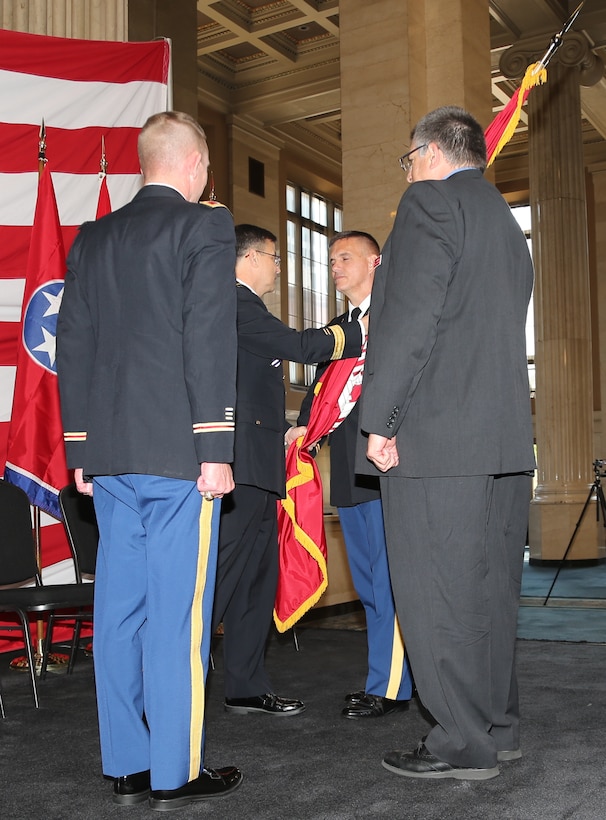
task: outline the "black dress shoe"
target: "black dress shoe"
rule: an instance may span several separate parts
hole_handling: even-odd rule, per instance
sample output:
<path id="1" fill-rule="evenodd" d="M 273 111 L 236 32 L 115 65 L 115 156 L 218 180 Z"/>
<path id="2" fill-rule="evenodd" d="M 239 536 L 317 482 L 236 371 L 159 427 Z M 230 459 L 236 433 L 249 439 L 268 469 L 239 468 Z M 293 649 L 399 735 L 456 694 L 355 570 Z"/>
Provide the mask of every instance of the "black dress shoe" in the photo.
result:
<path id="1" fill-rule="evenodd" d="M 397 774 L 413 778 L 436 779 L 451 778 L 465 780 L 482 780 L 494 778 L 500 773 L 498 766 L 490 768 L 473 768 L 453 765 L 441 760 L 429 752 L 422 741 L 414 752 L 405 752 L 397 750 L 387 753 L 382 762 L 383 767 Z"/>
<path id="2" fill-rule="evenodd" d="M 379 696 L 366 694 L 357 702 L 350 702 L 347 706 L 343 708 L 341 713 L 343 717 L 352 719 L 381 717 L 392 712 L 401 711 L 406 711 L 409 707 L 409 700 L 393 700 Z"/>
<path id="3" fill-rule="evenodd" d="M 242 773 L 235 767 L 228 767 L 215 770 L 205 768 L 199 777 L 179 788 L 171 790 L 152 790 L 149 797 L 149 807 L 157 811 L 171 811 L 195 802 L 208 799 L 227 796 L 241 784 L 243 777 Z"/>
<path id="4" fill-rule="evenodd" d="M 294 716 L 304 711 L 306 707 L 302 701 L 298 700 L 282 698 L 274 694 L 266 694 L 258 696 L 245 698 L 239 698 L 225 699 L 225 710 L 236 714 L 259 713 L 264 713 L 273 716 Z"/>
<path id="5" fill-rule="evenodd" d="M 344 698 L 345 702 L 350 703 L 358 703 L 366 697 L 366 693 L 365 690 L 360 690 L 355 692 L 349 693 Z"/>
<path id="6" fill-rule="evenodd" d="M 132 805 L 143 802 L 147 799 L 150 792 L 150 771 L 146 770 L 141 772 L 117 778 L 114 779 L 113 802 L 123 805 Z"/>
<path id="7" fill-rule="evenodd" d="M 501 750 L 497 751 L 497 762 L 507 762 L 520 759 L 522 756 L 522 752 L 520 748 L 508 750 Z"/>

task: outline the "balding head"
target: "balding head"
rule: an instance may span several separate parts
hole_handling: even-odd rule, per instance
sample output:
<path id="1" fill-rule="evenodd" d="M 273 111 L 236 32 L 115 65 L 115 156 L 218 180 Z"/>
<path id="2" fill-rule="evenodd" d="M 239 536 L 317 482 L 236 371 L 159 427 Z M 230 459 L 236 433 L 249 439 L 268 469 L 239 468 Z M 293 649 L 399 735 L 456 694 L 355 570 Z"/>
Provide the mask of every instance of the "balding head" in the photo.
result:
<path id="1" fill-rule="evenodd" d="M 209 158 L 205 133 L 199 124 L 189 115 L 181 112 L 169 111 L 153 115 L 147 121 L 140 132 L 138 140 L 138 153 L 145 184 L 162 183 L 174 186 L 190 201 L 198 201 L 206 184 Z"/>

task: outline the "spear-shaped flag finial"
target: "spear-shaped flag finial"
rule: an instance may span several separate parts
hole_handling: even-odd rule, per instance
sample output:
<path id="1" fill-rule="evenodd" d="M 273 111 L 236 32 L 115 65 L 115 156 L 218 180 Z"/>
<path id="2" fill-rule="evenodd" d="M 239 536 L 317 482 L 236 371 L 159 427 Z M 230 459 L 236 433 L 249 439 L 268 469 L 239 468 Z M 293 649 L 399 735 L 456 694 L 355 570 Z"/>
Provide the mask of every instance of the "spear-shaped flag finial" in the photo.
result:
<path id="1" fill-rule="evenodd" d="M 536 71 L 546 68 L 546 67 L 553 56 L 562 44 L 564 35 L 569 31 L 579 14 L 584 4 L 584 0 L 582 1 L 570 16 L 560 31 L 553 36 L 550 42 L 550 44 L 545 54 L 537 65 Z"/>
<path id="2" fill-rule="evenodd" d="M 45 128 L 44 119 L 42 119 L 41 125 L 39 131 L 38 154 L 39 173 L 41 173 L 47 161 L 46 154 L 46 132 Z"/>
<path id="3" fill-rule="evenodd" d="M 101 143 L 101 150 L 100 167 L 99 176 L 101 180 L 106 176 L 108 164 L 105 151 L 105 146 L 104 137 L 102 134 Z"/>
<path id="4" fill-rule="evenodd" d="M 560 31 L 552 37 L 549 46 L 541 60 L 530 65 L 527 69 L 520 85 L 503 110 L 499 112 L 485 131 L 487 154 L 487 164 L 489 167 L 513 135 L 518 124 L 522 107 L 532 88 L 547 81 L 547 74 L 546 67 L 556 52 L 562 44 L 564 36 L 570 29 L 577 18 L 584 4 L 583 0 L 568 19 Z"/>

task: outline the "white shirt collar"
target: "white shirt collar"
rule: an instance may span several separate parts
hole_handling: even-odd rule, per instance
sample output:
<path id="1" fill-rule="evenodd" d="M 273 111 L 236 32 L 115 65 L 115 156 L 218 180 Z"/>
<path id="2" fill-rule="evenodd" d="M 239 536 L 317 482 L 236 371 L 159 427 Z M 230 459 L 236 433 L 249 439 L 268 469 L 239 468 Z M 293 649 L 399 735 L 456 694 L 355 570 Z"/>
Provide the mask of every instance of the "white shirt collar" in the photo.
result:
<path id="1" fill-rule="evenodd" d="M 250 291 L 256 295 L 258 295 L 250 285 L 236 277 L 236 282 L 249 289 Z"/>
<path id="2" fill-rule="evenodd" d="M 371 298 L 371 294 L 369 294 L 358 306 L 361 312 L 360 315 L 363 317 L 368 310 L 370 306 Z M 348 309 L 348 317 L 351 321 L 351 314 L 354 307 L 350 302 Z"/>

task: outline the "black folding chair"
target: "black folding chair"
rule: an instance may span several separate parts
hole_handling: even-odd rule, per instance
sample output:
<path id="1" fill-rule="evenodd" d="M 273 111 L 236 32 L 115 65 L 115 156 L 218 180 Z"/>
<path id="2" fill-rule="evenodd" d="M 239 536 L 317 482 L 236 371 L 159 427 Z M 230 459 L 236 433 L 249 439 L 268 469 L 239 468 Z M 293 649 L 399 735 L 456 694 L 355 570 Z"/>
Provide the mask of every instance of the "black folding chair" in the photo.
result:
<path id="1" fill-rule="evenodd" d="M 93 602 L 93 585 L 83 583 L 51 585 L 43 585 L 36 559 L 36 553 L 29 499 L 21 489 L 4 480 L 0 480 L 0 612 L 17 614 L 19 625 L 4 628 L 12 628 L 21 630 L 26 652 L 35 706 L 40 707 L 36 679 L 36 660 L 33 653 L 27 613 L 54 613 L 59 610 L 81 610 L 86 607 L 91 607 Z M 46 663 L 46 657 L 42 657 L 42 663 Z"/>
<path id="2" fill-rule="evenodd" d="M 83 584 L 92 589 L 95 573 L 99 534 L 92 497 L 81 494 L 73 483 L 62 489 L 59 494 L 59 503 L 63 517 L 63 521 L 74 563 L 76 583 Z M 55 622 L 59 620 L 74 621 L 74 632 L 68 664 L 67 674 L 71 674 L 79 645 L 82 622 L 93 622 L 93 610 L 89 607 L 74 613 L 69 614 L 54 612 L 49 615 L 41 672 L 41 677 L 46 677 L 46 665 L 49 656 Z"/>

